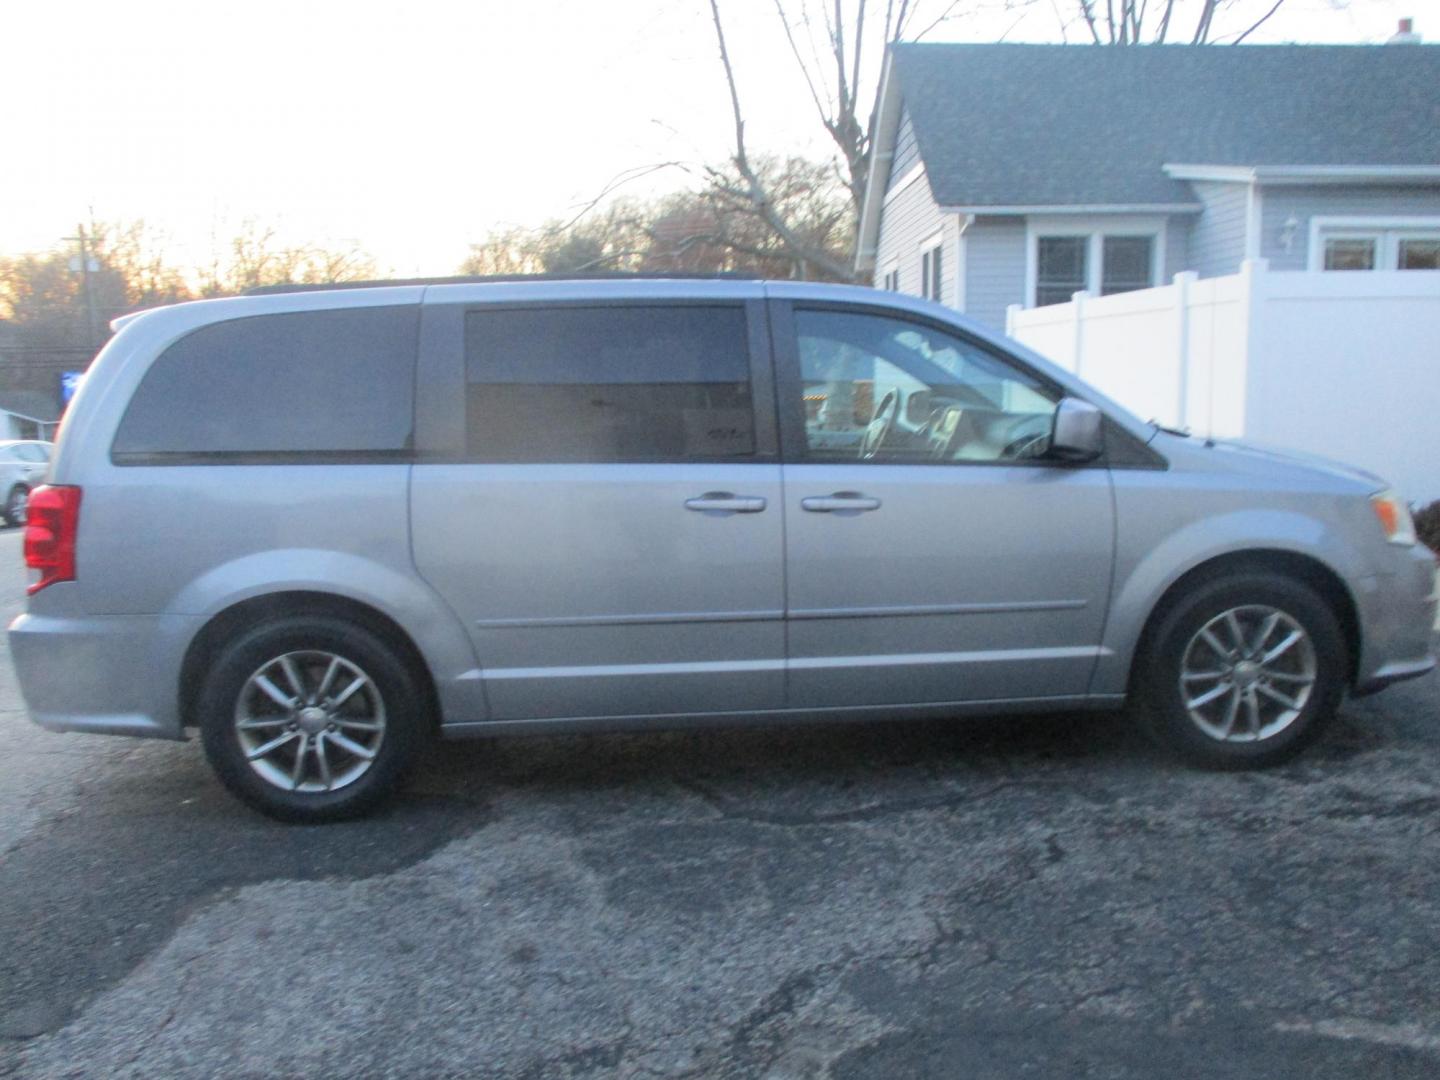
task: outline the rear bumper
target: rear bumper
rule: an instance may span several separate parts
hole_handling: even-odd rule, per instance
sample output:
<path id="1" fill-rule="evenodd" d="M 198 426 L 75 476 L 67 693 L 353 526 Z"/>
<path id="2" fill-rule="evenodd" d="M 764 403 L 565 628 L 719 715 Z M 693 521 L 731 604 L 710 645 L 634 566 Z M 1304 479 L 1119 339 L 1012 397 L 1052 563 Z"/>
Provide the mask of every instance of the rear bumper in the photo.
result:
<path id="1" fill-rule="evenodd" d="M 184 737 L 179 714 L 179 674 L 186 647 L 205 620 L 199 617 L 173 616 L 56 617 L 25 614 L 16 619 L 9 629 L 9 642 L 20 687 L 33 721 L 46 729 L 180 739 Z"/>

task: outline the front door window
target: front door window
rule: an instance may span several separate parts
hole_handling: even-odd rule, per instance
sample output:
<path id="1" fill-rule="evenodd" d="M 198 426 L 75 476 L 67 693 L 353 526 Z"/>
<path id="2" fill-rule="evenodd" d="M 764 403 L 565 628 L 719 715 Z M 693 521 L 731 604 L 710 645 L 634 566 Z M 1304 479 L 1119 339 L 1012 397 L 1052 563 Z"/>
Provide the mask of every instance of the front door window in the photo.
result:
<path id="1" fill-rule="evenodd" d="M 801 309 L 795 316 L 804 395 L 806 455 L 812 461 L 870 461 L 880 463 L 987 463 L 1033 459 L 1045 453 L 1058 393 L 986 350 L 938 330 L 894 318 L 851 312 Z"/>

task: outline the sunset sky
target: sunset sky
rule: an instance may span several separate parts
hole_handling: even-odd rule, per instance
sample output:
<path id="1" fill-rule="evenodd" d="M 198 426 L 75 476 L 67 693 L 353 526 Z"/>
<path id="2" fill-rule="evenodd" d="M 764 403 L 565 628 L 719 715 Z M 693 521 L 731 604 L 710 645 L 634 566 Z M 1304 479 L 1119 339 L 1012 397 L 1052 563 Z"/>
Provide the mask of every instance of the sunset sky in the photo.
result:
<path id="1" fill-rule="evenodd" d="M 0 151 L 0 253 L 48 249 L 91 212 L 100 220 L 145 220 L 166 233 L 177 261 L 199 263 L 247 218 L 277 226 L 285 237 L 343 246 L 355 241 L 395 274 L 452 273 L 469 243 L 496 225 L 539 222 L 587 202 L 625 170 L 665 161 L 696 162 L 725 156 L 731 135 L 729 109 L 705 0 L 350 1 L 57 3 L 8 4 L 0 37 L 0 99 L 8 103 Z M 784 44 L 770 0 L 728 0 L 724 8 L 755 150 L 823 152 L 812 108 Z M 1440 16 L 1431 0 L 1290 0 L 1251 41 L 1381 42 L 1407 14 L 1430 40 L 1440 39 Z M 975 14 L 940 27 L 926 40 L 1059 41 L 1056 12 L 1075 0 L 1038 0 L 1016 11 L 1014 0 L 977 0 Z M 683 186 L 686 176 L 679 171 L 649 177 L 633 193 Z M 1242 0 L 1240 11 L 1250 14 L 1261 0 Z"/>

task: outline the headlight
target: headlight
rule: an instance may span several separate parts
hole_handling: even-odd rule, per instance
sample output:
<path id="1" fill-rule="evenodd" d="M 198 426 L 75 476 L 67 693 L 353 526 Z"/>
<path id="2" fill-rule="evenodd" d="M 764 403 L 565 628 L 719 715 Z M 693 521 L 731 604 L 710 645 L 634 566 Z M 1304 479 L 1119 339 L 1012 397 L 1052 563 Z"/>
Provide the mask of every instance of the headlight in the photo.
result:
<path id="1" fill-rule="evenodd" d="M 1394 489 L 1388 489 L 1370 496 L 1371 506 L 1389 542 L 1396 545 L 1413 546 L 1417 541 L 1413 520 L 1407 505 Z"/>

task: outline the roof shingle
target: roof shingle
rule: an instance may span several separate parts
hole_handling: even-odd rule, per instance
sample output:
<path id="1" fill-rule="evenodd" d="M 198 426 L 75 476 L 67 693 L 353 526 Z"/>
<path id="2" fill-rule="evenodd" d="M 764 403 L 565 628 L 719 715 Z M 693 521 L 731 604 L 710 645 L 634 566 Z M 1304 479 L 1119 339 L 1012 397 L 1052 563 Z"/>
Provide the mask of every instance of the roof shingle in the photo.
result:
<path id="1" fill-rule="evenodd" d="M 907 44 L 894 47 L 895 74 L 911 117 L 934 196 L 944 206 L 1112 205 L 1193 202 L 1189 186 L 1162 173 L 1165 163 L 1224 165 L 1440 165 L 1440 46 L 1155 46 L 1120 48 L 1085 46 Z"/>

